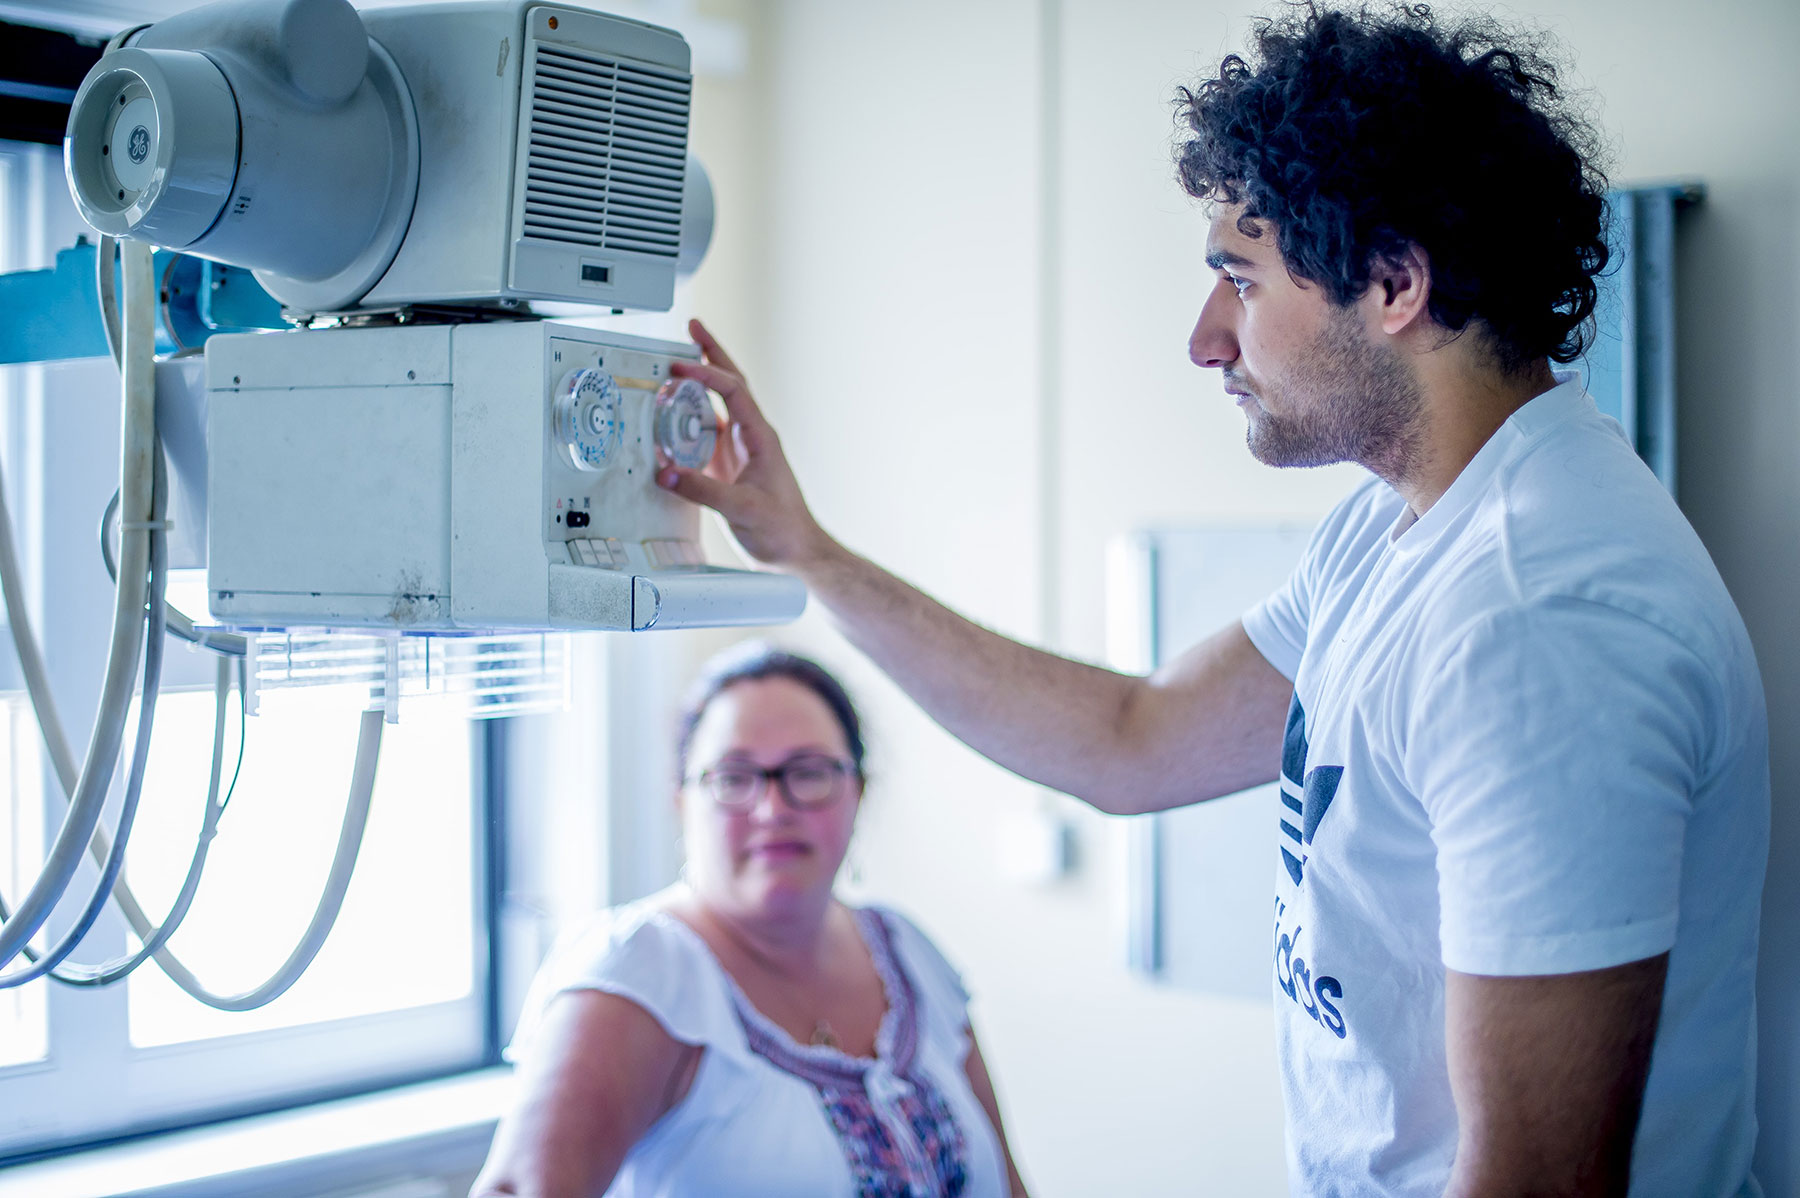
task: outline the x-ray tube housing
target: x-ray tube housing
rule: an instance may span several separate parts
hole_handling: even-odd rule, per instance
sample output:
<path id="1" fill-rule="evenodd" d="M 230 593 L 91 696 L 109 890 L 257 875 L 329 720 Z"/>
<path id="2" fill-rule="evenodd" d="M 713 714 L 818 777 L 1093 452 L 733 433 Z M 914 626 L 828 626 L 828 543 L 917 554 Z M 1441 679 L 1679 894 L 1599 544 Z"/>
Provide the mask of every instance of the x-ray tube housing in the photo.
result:
<path id="1" fill-rule="evenodd" d="M 79 213 L 98 230 L 254 269 L 262 286 L 289 308 L 304 312 L 336 310 L 354 305 L 387 270 L 407 233 L 419 183 L 419 136 L 413 101 L 404 77 L 388 52 L 372 40 L 348 0 L 225 0 L 149 25 L 103 58 L 84 81 L 71 110 L 64 161 Z"/>

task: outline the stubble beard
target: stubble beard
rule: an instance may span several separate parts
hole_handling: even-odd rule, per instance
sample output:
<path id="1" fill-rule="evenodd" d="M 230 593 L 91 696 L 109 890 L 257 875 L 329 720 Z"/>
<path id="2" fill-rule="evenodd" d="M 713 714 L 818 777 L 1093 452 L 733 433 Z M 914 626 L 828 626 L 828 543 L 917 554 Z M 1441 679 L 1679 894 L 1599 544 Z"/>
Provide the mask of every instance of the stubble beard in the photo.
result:
<path id="1" fill-rule="evenodd" d="M 1424 399 L 1418 382 L 1394 349 L 1372 343 L 1352 310 L 1334 310 L 1325 328 L 1298 359 L 1286 379 L 1278 384 L 1264 384 L 1250 413 L 1246 436 L 1249 450 L 1260 462 L 1277 467 L 1312 467 L 1353 460 L 1388 480 L 1405 476 L 1416 457 Z M 1286 411 L 1277 416 L 1261 403 L 1271 390 Z"/>

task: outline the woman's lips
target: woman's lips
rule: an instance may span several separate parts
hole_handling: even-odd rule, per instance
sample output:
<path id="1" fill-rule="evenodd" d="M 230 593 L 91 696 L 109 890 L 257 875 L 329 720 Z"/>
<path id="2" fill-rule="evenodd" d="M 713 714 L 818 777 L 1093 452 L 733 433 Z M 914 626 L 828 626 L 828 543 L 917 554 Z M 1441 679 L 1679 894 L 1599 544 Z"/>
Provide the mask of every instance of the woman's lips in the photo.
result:
<path id="1" fill-rule="evenodd" d="M 749 846 L 746 851 L 747 855 L 770 860 L 789 860 L 809 854 L 812 850 L 810 846 L 800 841 L 783 840 L 770 842 Z"/>

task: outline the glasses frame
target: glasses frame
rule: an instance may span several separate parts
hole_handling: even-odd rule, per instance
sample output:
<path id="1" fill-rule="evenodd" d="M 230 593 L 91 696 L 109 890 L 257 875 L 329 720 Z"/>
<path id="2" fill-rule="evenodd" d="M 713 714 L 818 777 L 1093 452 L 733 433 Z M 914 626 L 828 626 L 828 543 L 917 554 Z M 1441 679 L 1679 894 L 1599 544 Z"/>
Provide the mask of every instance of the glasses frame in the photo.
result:
<path id="1" fill-rule="evenodd" d="M 717 765 L 692 775 L 685 782 L 701 790 L 713 804 L 723 810 L 740 813 L 754 808 L 768 791 L 770 782 L 776 783 L 777 792 L 788 806 L 800 812 L 816 812 L 828 809 L 842 800 L 847 792 L 846 781 L 861 780 L 861 772 L 854 762 L 823 753 L 808 752 L 794 755 L 775 767 L 761 767 L 749 762 L 733 761 L 726 770 Z M 817 802 L 803 802 L 795 796 L 788 778 L 788 771 L 800 763 L 828 763 L 837 770 L 837 779 L 829 796 Z M 748 797 L 741 801 L 729 801 L 722 798 L 714 780 L 721 771 L 755 776 L 757 780 Z"/>

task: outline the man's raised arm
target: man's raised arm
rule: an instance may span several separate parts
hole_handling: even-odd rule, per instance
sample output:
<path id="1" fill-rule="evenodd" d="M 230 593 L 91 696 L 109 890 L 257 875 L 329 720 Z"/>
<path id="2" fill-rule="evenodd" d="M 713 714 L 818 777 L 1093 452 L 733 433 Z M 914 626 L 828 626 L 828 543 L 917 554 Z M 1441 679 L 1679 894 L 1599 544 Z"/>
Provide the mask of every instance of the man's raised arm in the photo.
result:
<path id="1" fill-rule="evenodd" d="M 729 414 L 729 436 L 705 473 L 664 468 L 658 480 L 676 493 L 721 512 L 741 545 L 757 560 L 797 575 L 830 613 L 845 636 L 897 682 L 935 720 L 974 749 L 1010 770 L 1117 814 L 1158 810 L 1230 793 L 1275 777 L 1291 683 L 1266 661 L 1235 622 L 1146 679 L 1124 675 L 1028 647 L 975 624 L 833 540 L 812 517 L 771 425 L 763 418 L 740 371 L 703 326 L 694 321 L 689 329 L 706 354 L 706 364 L 676 363 L 676 374 L 696 379 L 720 394 Z"/>

